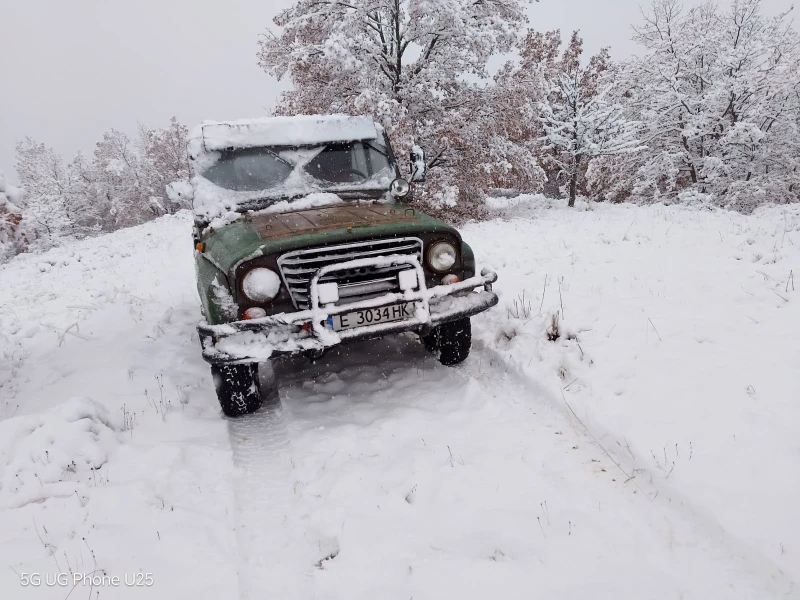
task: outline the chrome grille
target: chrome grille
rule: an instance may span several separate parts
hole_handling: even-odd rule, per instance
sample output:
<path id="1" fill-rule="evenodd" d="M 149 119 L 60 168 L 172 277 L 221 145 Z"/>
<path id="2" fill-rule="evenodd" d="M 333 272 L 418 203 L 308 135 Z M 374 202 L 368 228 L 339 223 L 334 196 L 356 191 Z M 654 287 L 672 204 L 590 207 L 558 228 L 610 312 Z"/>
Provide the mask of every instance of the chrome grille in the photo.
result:
<path id="1" fill-rule="evenodd" d="M 389 238 L 292 251 L 281 256 L 278 260 L 281 275 L 296 308 L 301 309 L 309 308 L 309 293 L 310 281 L 318 269 L 328 265 L 357 259 L 398 254 L 416 256 L 421 262 L 423 245 L 419 238 Z M 352 302 L 391 292 L 399 291 L 397 272 L 411 267 L 406 264 L 400 265 L 362 268 L 336 272 L 320 279 L 321 283 L 335 281 L 339 284 L 340 304 Z"/>

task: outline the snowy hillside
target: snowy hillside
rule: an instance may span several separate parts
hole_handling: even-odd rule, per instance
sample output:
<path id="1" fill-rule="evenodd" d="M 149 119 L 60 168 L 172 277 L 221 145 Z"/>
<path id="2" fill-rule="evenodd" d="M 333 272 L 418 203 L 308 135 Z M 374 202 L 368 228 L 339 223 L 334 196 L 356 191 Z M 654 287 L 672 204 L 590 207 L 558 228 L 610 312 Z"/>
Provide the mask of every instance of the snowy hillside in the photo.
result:
<path id="1" fill-rule="evenodd" d="M 266 598 L 376 599 L 505 598 L 800 598 L 800 281 L 800 207 L 760 209 L 751 217 L 688 207 L 583 205 L 568 211 L 538 197 L 498 201 L 495 219 L 462 230 L 481 264 L 498 270 L 500 306 L 474 319 L 474 353 L 460 368 L 443 368 L 412 336 L 358 344 L 331 353 L 313 366 L 301 358 L 279 365 L 280 394 L 257 414 L 233 421 L 222 418 L 194 329 L 199 318 L 188 214 L 180 214 L 36 255 L 21 255 L 0 268 L 0 598 L 46 598 L 85 598 L 99 588 L 99 598 L 205 599 Z"/>

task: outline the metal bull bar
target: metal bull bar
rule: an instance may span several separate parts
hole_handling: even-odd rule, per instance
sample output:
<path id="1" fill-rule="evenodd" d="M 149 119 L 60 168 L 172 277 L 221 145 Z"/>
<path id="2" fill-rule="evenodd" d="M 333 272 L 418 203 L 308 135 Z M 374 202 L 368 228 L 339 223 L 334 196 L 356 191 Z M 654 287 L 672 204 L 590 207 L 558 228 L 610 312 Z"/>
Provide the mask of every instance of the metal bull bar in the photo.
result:
<path id="1" fill-rule="evenodd" d="M 263 361 L 277 356 L 319 351 L 344 342 L 378 337 L 388 334 L 406 331 L 416 331 L 424 334 L 436 325 L 475 315 L 497 304 L 498 299 L 491 286 L 497 279 L 497 274 L 487 269 L 482 270 L 481 274 L 457 283 L 440 285 L 430 288 L 426 287 L 424 271 L 417 257 L 412 255 L 391 255 L 362 258 L 325 266 L 319 269 L 312 278 L 309 289 L 310 309 L 211 326 L 203 320 L 198 326 L 205 360 L 213 364 L 231 364 Z M 341 305 L 321 304 L 319 290 L 321 278 L 332 273 L 371 266 L 393 266 L 408 264 L 417 274 L 417 288 L 384 294 L 377 297 Z M 393 306 L 402 303 L 414 303 L 414 316 L 408 319 L 379 323 L 334 332 L 330 321 L 333 316 L 360 310 Z"/>

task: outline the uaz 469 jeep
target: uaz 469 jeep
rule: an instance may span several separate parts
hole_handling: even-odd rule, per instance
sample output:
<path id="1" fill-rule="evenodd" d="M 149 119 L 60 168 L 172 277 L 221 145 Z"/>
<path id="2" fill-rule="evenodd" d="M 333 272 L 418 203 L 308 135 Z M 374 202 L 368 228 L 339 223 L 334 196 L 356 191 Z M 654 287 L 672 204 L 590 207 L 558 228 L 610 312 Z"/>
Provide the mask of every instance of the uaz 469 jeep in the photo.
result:
<path id="1" fill-rule="evenodd" d="M 218 397 L 225 415 L 236 416 L 256 410 L 261 403 L 256 365 L 269 359 L 301 353 L 315 359 L 333 345 L 408 331 L 416 332 L 444 365 L 456 365 L 468 357 L 471 341 L 470 317 L 495 305 L 498 299 L 491 289 L 497 275 L 486 270 L 476 276 L 474 254 L 456 229 L 408 205 L 413 186 L 402 176 L 385 131 L 368 117 L 333 116 L 280 117 L 222 123 L 205 122 L 191 133 L 188 152 L 193 169 L 192 187 L 197 284 L 205 320 L 198 325 L 204 359 L 210 362 Z M 425 166 L 423 150 L 415 147 L 411 155 L 411 182 L 424 181 Z"/>

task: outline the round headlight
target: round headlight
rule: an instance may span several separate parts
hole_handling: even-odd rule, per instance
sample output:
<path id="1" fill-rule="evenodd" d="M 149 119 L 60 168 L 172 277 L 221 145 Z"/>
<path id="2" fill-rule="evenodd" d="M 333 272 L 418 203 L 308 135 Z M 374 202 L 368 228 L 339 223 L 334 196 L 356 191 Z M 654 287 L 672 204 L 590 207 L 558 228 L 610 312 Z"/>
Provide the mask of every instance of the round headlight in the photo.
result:
<path id="1" fill-rule="evenodd" d="M 279 294 L 281 283 L 280 277 L 272 270 L 265 268 L 254 268 L 245 275 L 242 281 L 242 290 L 245 296 L 250 300 L 254 302 L 267 302 L 272 300 Z"/>
<path id="2" fill-rule="evenodd" d="M 457 251 L 455 247 L 452 243 L 445 241 L 439 241 L 430 246 L 427 253 L 427 262 L 429 267 L 433 270 L 439 272 L 443 272 L 447 271 L 453 267 L 456 261 Z"/>
<path id="3" fill-rule="evenodd" d="M 393 180 L 390 186 L 390 193 L 396 198 L 404 198 L 409 194 L 410 190 L 410 186 L 409 182 L 402 178 L 398 178 Z"/>

